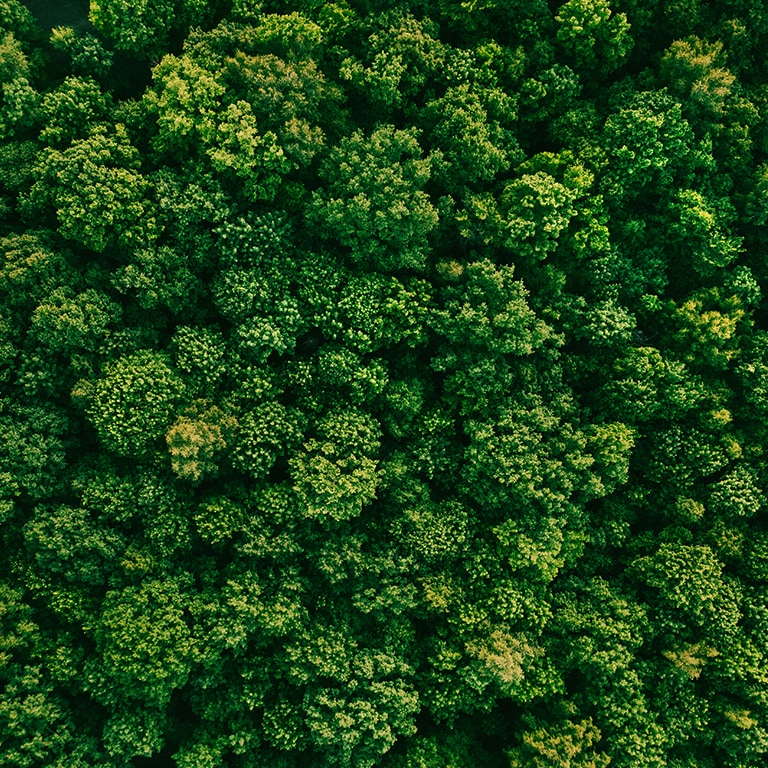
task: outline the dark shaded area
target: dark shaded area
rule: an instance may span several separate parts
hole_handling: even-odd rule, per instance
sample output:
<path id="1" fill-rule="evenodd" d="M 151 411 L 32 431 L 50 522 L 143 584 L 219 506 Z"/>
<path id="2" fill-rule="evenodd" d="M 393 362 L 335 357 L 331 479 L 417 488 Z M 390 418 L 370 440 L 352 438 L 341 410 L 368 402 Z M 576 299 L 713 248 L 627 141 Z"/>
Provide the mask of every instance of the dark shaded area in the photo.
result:
<path id="1" fill-rule="evenodd" d="M 177 748 L 169 747 L 165 747 L 160 753 L 149 758 L 143 757 L 137 757 L 133 758 L 130 764 L 132 768 L 175 768 L 176 764 L 172 757 Z"/>
<path id="2" fill-rule="evenodd" d="M 31 11 L 38 21 L 41 27 L 47 30 L 60 26 L 70 26 L 81 31 L 92 31 L 93 28 L 88 19 L 89 13 L 89 2 L 85 0 L 67 0 L 63 2 L 52 2 L 48 0 L 24 0 L 23 4 Z"/>

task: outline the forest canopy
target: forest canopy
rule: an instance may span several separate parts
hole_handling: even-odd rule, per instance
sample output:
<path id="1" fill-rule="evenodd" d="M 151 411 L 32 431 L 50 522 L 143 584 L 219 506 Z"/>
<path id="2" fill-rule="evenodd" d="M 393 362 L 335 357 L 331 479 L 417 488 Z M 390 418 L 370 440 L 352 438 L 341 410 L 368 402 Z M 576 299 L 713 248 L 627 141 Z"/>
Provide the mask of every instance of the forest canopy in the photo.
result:
<path id="1" fill-rule="evenodd" d="M 0 0 L 0 767 L 322 768 L 762 768 L 768 759 L 768 267 L 768 5 L 762 1 L 565 0 L 398 0 L 97 0 L 42 13 L 41 3 Z"/>

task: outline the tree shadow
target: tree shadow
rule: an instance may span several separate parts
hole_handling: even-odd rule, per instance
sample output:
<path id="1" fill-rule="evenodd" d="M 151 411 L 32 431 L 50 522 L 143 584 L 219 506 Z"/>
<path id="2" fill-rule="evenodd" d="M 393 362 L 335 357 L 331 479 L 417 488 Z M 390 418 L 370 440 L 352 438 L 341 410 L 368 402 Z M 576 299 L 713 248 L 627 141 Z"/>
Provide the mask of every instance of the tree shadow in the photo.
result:
<path id="1" fill-rule="evenodd" d="M 82 31 L 93 31 L 89 18 L 89 0 L 59 0 L 59 2 L 51 2 L 51 0 L 22 0 L 22 4 L 28 8 L 42 28 L 47 31 L 59 26 L 69 26 Z"/>

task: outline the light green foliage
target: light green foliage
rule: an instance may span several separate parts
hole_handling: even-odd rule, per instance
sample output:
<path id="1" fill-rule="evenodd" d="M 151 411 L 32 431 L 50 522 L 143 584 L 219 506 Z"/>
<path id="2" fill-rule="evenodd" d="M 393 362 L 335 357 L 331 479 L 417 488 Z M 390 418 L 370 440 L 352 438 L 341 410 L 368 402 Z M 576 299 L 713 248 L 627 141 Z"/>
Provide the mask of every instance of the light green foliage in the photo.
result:
<path id="1" fill-rule="evenodd" d="M 662 617 L 662 624 L 674 623 L 681 620 L 687 622 L 705 637 L 711 638 L 716 647 L 735 634 L 741 617 L 738 592 L 735 588 L 733 582 L 723 575 L 723 565 L 710 547 L 702 545 L 663 544 L 655 554 L 637 559 L 632 565 L 633 570 L 643 582 L 658 590 L 662 600 L 656 606 Z"/>
<path id="2" fill-rule="evenodd" d="M 604 300 L 580 307 L 578 300 L 573 301 L 575 310 L 578 306 L 574 331 L 575 338 L 586 340 L 597 347 L 624 348 L 632 337 L 632 333 L 636 326 L 636 319 L 617 300 L 615 296 L 610 296 Z"/>
<path id="3" fill-rule="evenodd" d="M 429 140 L 442 154 L 441 162 L 436 162 L 433 174 L 436 180 L 443 183 L 448 194 L 461 191 L 463 187 L 492 180 L 499 172 L 507 169 L 513 160 L 519 158 L 519 149 L 511 131 L 502 127 L 498 121 L 490 117 L 485 103 L 496 100 L 497 96 L 504 98 L 502 93 L 486 93 L 467 84 L 463 84 L 449 88 L 442 97 L 429 103 L 424 109 L 423 118 L 430 127 Z"/>
<path id="4" fill-rule="evenodd" d="M 509 223 L 506 244 L 511 251 L 541 259 L 556 246 L 558 238 L 568 224 L 573 211 L 569 204 L 572 198 L 567 189 L 550 175 L 540 170 L 533 174 L 526 174 L 505 187 L 502 205 L 508 211 Z"/>
<path id="5" fill-rule="evenodd" d="M 69 582 L 98 586 L 111 576 L 126 544 L 121 536 L 95 523 L 85 510 L 60 507 L 55 509 L 38 508 L 33 517 L 24 527 L 25 542 L 32 553 L 41 571 Z"/>
<path id="6" fill-rule="evenodd" d="M 464 455 L 467 461 L 466 481 L 482 504 L 490 508 L 539 508 L 560 516 L 567 508 L 567 502 L 577 490 L 595 494 L 599 489 L 591 470 L 594 459 L 586 450 L 586 436 L 566 420 L 566 413 L 559 413 L 541 402 L 538 396 L 529 396 L 526 400 L 510 403 L 499 409 L 498 416 L 493 422 L 468 420 L 465 429 L 471 441 Z M 550 533 L 557 539 L 561 536 L 556 526 Z"/>
<path id="7" fill-rule="evenodd" d="M 536 317 L 527 300 L 528 294 L 522 283 L 513 279 L 514 269 L 510 266 L 496 266 L 486 260 L 469 264 L 465 268 L 457 264 L 455 284 L 447 284 L 443 290 L 444 308 L 433 312 L 432 326 L 457 347 L 467 345 L 492 353 L 521 356 L 530 355 L 552 336 L 552 329 Z"/>
<path id="8" fill-rule="evenodd" d="M 358 516 L 364 507 L 374 499 L 379 479 L 377 455 L 380 444 L 380 427 L 370 416 L 351 410 L 340 410 L 329 414 L 316 425 L 315 436 L 305 442 L 302 450 L 289 461 L 297 493 L 306 516 L 319 519 L 342 520 Z"/>
<path id="9" fill-rule="evenodd" d="M 231 499 L 223 496 L 208 498 L 199 505 L 193 515 L 197 532 L 202 540 L 213 545 L 218 545 L 229 540 L 241 532 L 245 526 L 246 514 L 240 499 Z M 249 607 L 247 597 L 241 594 L 230 581 L 230 585 L 237 596 L 237 601 L 231 600 L 229 604 L 245 613 Z M 231 637 L 237 634 L 230 631 Z"/>
<path id="10" fill-rule="evenodd" d="M 381 755 L 389 749 L 400 735 L 411 735 L 414 731 L 413 719 L 418 707 L 418 697 L 407 680 L 409 670 L 402 660 L 383 650 L 374 650 L 359 646 L 348 634 L 333 627 L 315 625 L 311 633 L 305 632 L 298 636 L 297 642 L 287 647 L 286 654 L 291 663 L 290 677 L 295 684 L 313 683 L 304 701 L 304 716 L 311 743 L 321 750 L 328 764 L 369 768 L 377 763 Z M 332 679 L 336 685 L 328 684 Z"/>
<path id="11" fill-rule="evenodd" d="M 439 504 L 427 503 L 411 509 L 406 509 L 402 518 L 395 522 L 393 533 L 402 543 L 406 550 L 412 553 L 418 561 L 434 561 L 457 556 L 464 548 L 468 532 L 467 510 L 456 501 L 448 501 Z"/>
<path id="12" fill-rule="evenodd" d="M 0 81 L 4 83 L 9 83 L 19 78 L 27 78 L 30 73 L 29 68 L 29 63 L 20 43 L 15 37 L 12 32 L 5 32 L 0 47 Z"/>
<path id="13" fill-rule="evenodd" d="M 602 479 L 607 491 L 613 491 L 617 485 L 625 484 L 629 478 L 629 465 L 635 441 L 635 434 L 633 430 L 622 423 L 608 423 L 594 426 L 588 436 L 587 443 L 589 449 L 595 458 L 595 471 Z"/>
<path id="14" fill-rule="evenodd" d="M 632 47 L 633 41 L 629 34 L 630 26 L 624 13 L 613 13 L 608 0 L 567 0 L 559 9 L 556 18 L 559 26 L 555 37 L 563 47 L 567 55 L 575 64 L 577 69 L 589 74 L 596 70 L 603 74 L 611 73 L 623 63 Z"/>
<path id="15" fill-rule="evenodd" d="M 0 268 L 0 288 L 5 306 L 27 307 L 30 312 L 47 296 L 68 286 L 77 284 L 78 276 L 74 268 L 68 263 L 66 251 L 53 247 L 49 233 L 28 231 L 22 234 L 12 233 L 2 239 L 1 243 L 3 258 Z"/>
<path id="16" fill-rule="evenodd" d="M 40 134 L 40 139 L 53 146 L 63 147 L 76 139 L 86 139 L 92 126 L 105 123 L 113 107 L 110 96 L 103 93 L 96 82 L 89 77 L 67 77 L 61 85 L 45 94 L 40 101 L 40 111 L 45 124 Z"/>
<path id="17" fill-rule="evenodd" d="M 322 348 L 317 357 L 318 384 L 332 393 L 347 393 L 351 403 L 358 404 L 373 400 L 384 391 L 388 380 L 387 370 L 381 362 L 375 358 L 366 364 L 358 354 L 350 350 L 329 345 Z"/>
<path id="18" fill-rule="evenodd" d="M 239 418 L 233 450 L 233 461 L 236 466 L 249 475 L 258 479 L 266 475 L 270 470 L 279 456 L 290 455 L 298 444 L 302 433 L 301 421 L 296 413 L 276 401 L 259 404 Z"/>
<path id="19" fill-rule="evenodd" d="M 605 768 L 611 761 L 609 755 L 599 749 L 596 745 L 600 741 L 601 733 L 591 718 L 576 722 L 568 720 L 561 724 L 535 726 L 539 724 L 531 720 L 529 729 L 521 735 L 522 746 L 511 749 L 509 755 L 511 768 Z"/>
<path id="20" fill-rule="evenodd" d="M 683 101 L 685 107 L 694 118 L 711 122 L 721 119 L 732 94 L 735 77 L 725 66 L 725 55 L 721 41 L 710 42 L 694 36 L 681 40 L 675 40 L 665 52 L 660 67 L 661 76 L 669 85 L 670 91 Z"/>
<path id="21" fill-rule="evenodd" d="M 701 379 L 690 372 L 682 362 L 672 359 L 665 359 L 657 348 L 641 346 L 630 349 L 625 356 L 613 362 L 613 378 L 600 390 L 601 400 L 615 414 L 629 417 L 632 422 L 642 422 L 662 417 L 670 418 L 684 414 L 704 402 L 709 394 Z"/>
<path id="22" fill-rule="evenodd" d="M 500 552 L 513 572 L 522 570 L 525 580 L 548 583 L 554 579 L 565 564 L 567 552 L 563 529 L 565 521 L 561 518 L 543 517 L 534 520 L 529 514 L 526 519 L 520 521 L 513 519 L 508 520 L 494 528 L 493 532 L 498 542 Z"/>
<path id="23" fill-rule="evenodd" d="M 216 143 L 207 150 L 214 169 L 220 172 L 231 170 L 244 181 L 244 193 L 247 198 L 254 201 L 262 199 L 269 200 L 274 198 L 280 178 L 289 168 L 289 162 L 277 142 L 277 137 L 271 132 L 261 135 L 249 102 L 239 101 L 228 107 L 218 118 L 218 122 L 215 127 Z"/>
<path id="24" fill-rule="evenodd" d="M 159 151 L 170 155 L 193 152 L 207 138 L 212 136 L 216 129 L 216 115 L 226 88 L 219 78 L 213 61 L 207 66 L 193 57 L 166 55 L 153 71 L 154 90 L 148 91 L 145 97 L 150 107 L 157 115 L 158 134 L 153 138 L 153 146 Z"/>
<path id="25" fill-rule="evenodd" d="M 505 628 L 497 628 L 487 632 L 482 637 L 466 644 L 466 650 L 472 660 L 464 675 L 467 685 L 486 695 L 492 695 L 494 687 L 514 700 L 526 699 L 525 680 L 536 657 L 540 655 L 540 649 L 532 643 L 526 635 L 521 633 L 511 633 Z"/>
<path id="26" fill-rule="evenodd" d="M 705 277 L 710 276 L 716 269 L 720 269 L 731 263 L 742 249 L 742 238 L 730 233 L 728 225 L 735 219 L 735 211 L 727 199 L 706 200 L 703 195 L 693 190 L 681 190 L 675 197 L 671 209 L 679 220 L 673 224 L 672 232 L 678 240 L 680 249 L 685 260 L 689 260 L 695 270 Z"/>
<path id="27" fill-rule="evenodd" d="M 426 328 L 431 300 L 431 286 L 427 281 L 416 279 L 407 279 L 402 282 L 395 277 L 375 273 L 351 276 L 341 290 L 338 306 L 343 327 L 342 339 L 353 348 L 363 353 L 393 346 L 403 341 L 411 348 L 425 343 L 427 337 Z"/>
<path id="28" fill-rule="evenodd" d="M 127 700 L 138 700 L 145 706 L 162 706 L 167 703 L 174 690 L 185 683 L 189 674 L 194 650 L 182 585 L 176 580 L 147 580 L 140 586 L 111 591 L 106 594 L 96 637 L 102 656 L 102 666 L 93 670 L 95 680 L 90 686 L 95 697 L 106 703 L 116 703 Z"/>
<path id="29" fill-rule="evenodd" d="M 157 118 L 159 133 L 153 140 L 155 148 L 167 154 L 189 151 L 190 147 L 204 151 L 214 170 L 222 174 L 223 181 L 242 183 L 243 192 L 250 200 L 273 200 L 284 176 L 308 164 L 324 143 L 324 134 L 317 124 L 322 113 L 332 111 L 339 94 L 326 80 L 316 64 L 303 58 L 311 49 L 312 30 L 318 29 L 307 22 L 290 24 L 291 17 L 267 17 L 264 24 L 248 34 L 237 27 L 225 27 L 189 46 L 181 57 L 166 56 L 154 71 L 155 90 L 148 93 L 147 101 Z M 217 48 L 222 44 L 235 50 L 223 60 Z M 260 52 L 252 56 L 242 50 L 255 48 Z M 292 36 L 282 40 L 283 33 Z"/>
<path id="30" fill-rule="evenodd" d="M 121 317 L 121 308 L 102 293 L 90 289 L 78 294 L 64 288 L 59 288 L 46 297 L 32 313 L 30 334 L 52 353 L 65 354 L 81 351 L 93 352 L 98 350 L 104 343 Z"/>
<path id="31" fill-rule="evenodd" d="M 247 30 L 245 36 L 251 44 L 261 51 L 272 53 L 286 60 L 311 59 L 323 41 L 323 31 L 320 25 L 307 15 L 299 12 L 282 14 L 274 13 L 260 15 L 255 25 Z"/>
<path id="32" fill-rule="evenodd" d="M 343 78 L 350 81 L 375 105 L 390 109 L 397 108 L 414 99 L 430 79 L 437 77 L 444 60 L 445 48 L 436 38 L 438 30 L 435 24 L 427 19 L 420 21 L 398 9 L 376 16 L 374 29 L 366 40 L 365 57 L 362 61 L 354 57 L 347 58 L 341 64 L 340 73 Z"/>
<path id="33" fill-rule="evenodd" d="M 317 225 L 326 238 L 332 238 L 349 249 L 350 261 L 385 272 L 406 269 L 422 270 L 425 265 L 429 234 L 438 222 L 437 212 L 423 189 L 430 176 L 430 160 L 423 157 L 416 130 L 400 130 L 391 125 L 383 125 L 374 129 L 368 138 L 359 130 L 330 150 L 321 168 L 321 177 L 326 183 L 325 189 L 315 193 L 308 214 L 310 222 Z"/>
<path id="34" fill-rule="evenodd" d="M 418 708 L 418 696 L 409 685 L 400 680 L 380 679 L 368 684 L 368 695 L 351 694 L 342 688 L 331 688 L 321 689 L 306 703 L 306 719 L 313 745 L 325 752 L 328 764 L 333 765 L 369 768 L 377 763 L 380 756 L 391 748 L 401 734 L 410 735 L 414 732 L 413 718 Z"/>
<path id="35" fill-rule="evenodd" d="M 3 0 L 0 4 L 0 26 L 13 32 L 14 34 L 23 39 L 34 37 L 35 29 L 35 19 L 33 15 L 27 7 L 17 0 Z"/>
<path id="36" fill-rule="evenodd" d="M 766 505 L 766 499 L 757 480 L 756 472 L 750 467 L 739 463 L 736 467 L 723 476 L 718 482 L 711 486 L 711 492 L 707 506 L 715 513 L 728 516 L 750 517 L 760 511 Z"/>
<path id="37" fill-rule="evenodd" d="M 609 165 L 603 177 L 604 191 L 609 198 L 618 199 L 637 194 L 655 184 L 665 187 L 676 181 L 681 185 L 688 180 L 693 158 L 693 133 L 678 104 L 664 91 L 640 93 L 633 95 L 621 109 L 607 118 L 604 128 L 604 141 Z"/>
<path id="38" fill-rule="evenodd" d="M 14 497 L 24 493 L 34 500 L 41 500 L 57 491 L 61 484 L 61 473 L 66 463 L 66 435 L 69 429 L 67 416 L 58 410 L 39 404 L 23 405 L 4 400 L 0 404 L 0 478 L 3 488 L 3 495 Z"/>
<path id="39" fill-rule="evenodd" d="M 718 289 L 713 289 L 697 291 L 673 309 L 676 329 L 675 340 L 680 345 L 683 359 L 688 363 L 711 366 L 716 369 L 725 369 L 731 361 L 738 357 L 739 332 L 747 315 L 736 296 L 721 295 Z"/>
<path id="40" fill-rule="evenodd" d="M 287 302 L 277 307 L 282 311 L 280 318 L 248 318 L 237 328 L 238 345 L 240 350 L 248 357 L 259 363 L 264 363 L 273 352 L 281 354 L 293 349 L 299 325 L 300 318 L 298 310 L 293 302 Z"/>
<path id="41" fill-rule="evenodd" d="M 203 289 L 200 279 L 193 270 L 194 265 L 186 254 L 168 246 L 161 245 L 156 247 L 134 251 L 129 262 L 115 271 L 111 277 L 110 281 L 116 290 L 133 298 L 138 306 L 146 310 L 166 310 L 178 315 L 190 310 L 199 299 Z"/>
<path id="42" fill-rule="evenodd" d="M 194 326 L 181 326 L 176 329 L 172 341 L 175 367 L 184 374 L 188 387 L 200 394 L 208 393 L 215 388 L 225 371 L 225 344 L 223 336 L 217 328 L 209 326 L 204 327 Z"/>
<path id="43" fill-rule="evenodd" d="M 65 760 L 78 768 L 85 768 L 90 760 L 98 754 L 93 741 L 80 732 L 65 699 L 57 692 L 58 675 L 53 664 L 47 665 L 45 658 L 52 639 L 45 636 L 36 622 L 33 609 L 23 598 L 22 590 L 16 590 L 3 583 L 0 587 L 0 679 L 2 686 L 0 697 L 0 726 L 3 736 L 0 742 L 0 760 L 4 765 L 31 768 L 40 764 L 63 765 Z M 58 656 L 62 660 L 68 656 L 76 664 L 70 638 L 63 633 L 58 637 Z"/>
<path id="44" fill-rule="evenodd" d="M 155 232 L 155 222 L 146 196 L 148 184 L 138 171 L 140 160 L 138 151 L 131 145 L 124 127 L 118 123 L 113 130 L 102 129 L 87 138 L 73 141 L 70 147 L 62 151 L 51 149 L 43 152 L 35 173 L 36 178 L 27 202 L 30 207 L 41 210 L 51 206 L 55 211 L 61 235 L 84 245 L 94 251 L 103 252 L 110 246 L 131 247 L 151 241 Z"/>
<path id="45" fill-rule="evenodd" d="M 30 82 L 32 74 L 30 64 L 21 44 L 11 32 L 4 32 L 0 27 L 0 93 L 2 97 L 0 101 L 0 138 L 5 139 L 11 137 L 18 131 L 25 131 L 34 126 L 38 117 L 40 96 Z"/>
<path id="46" fill-rule="evenodd" d="M 237 90 L 245 94 L 257 120 L 266 132 L 264 136 L 274 136 L 281 151 L 282 172 L 306 166 L 325 145 L 325 133 L 317 124 L 328 121 L 333 129 L 340 98 L 339 92 L 325 77 L 314 61 L 296 57 L 287 51 L 285 60 L 271 53 L 250 57 L 238 51 L 227 63 L 227 76 Z M 298 47 L 303 50 L 303 42 Z"/>
<path id="47" fill-rule="evenodd" d="M 544 153 L 532 158 L 518 167 L 519 177 L 505 186 L 500 199 L 500 209 L 505 219 L 502 225 L 502 244 L 515 256 L 539 261 L 556 248 L 560 237 L 577 211 L 573 204 L 592 186 L 595 177 L 578 163 L 573 164 L 570 152 L 559 155 Z"/>
<path id="48" fill-rule="evenodd" d="M 160 751 L 164 742 L 162 732 L 169 720 L 161 708 L 150 706 L 138 708 L 127 703 L 121 703 L 114 706 L 111 714 L 106 720 L 101 740 L 110 758 L 117 764 L 122 764 L 134 757 L 148 758 Z"/>
<path id="49" fill-rule="evenodd" d="M 173 420 L 184 394 L 184 385 L 170 366 L 165 355 L 143 350 L 108 363 L 104 369 L 104 375 L 93 384 L 88 411 L 88 415 L 106 448 L 122 456 L 139 457 L 146 455 L 155 446 Z"/>

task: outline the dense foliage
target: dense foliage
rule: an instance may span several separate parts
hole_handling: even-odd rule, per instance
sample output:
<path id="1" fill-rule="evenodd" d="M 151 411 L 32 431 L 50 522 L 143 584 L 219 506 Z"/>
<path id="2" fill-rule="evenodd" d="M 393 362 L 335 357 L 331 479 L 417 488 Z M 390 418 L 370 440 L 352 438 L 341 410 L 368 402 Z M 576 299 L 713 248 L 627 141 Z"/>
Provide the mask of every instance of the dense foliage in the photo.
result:
<path id="1" fill-rule="evenodd" d="M 89 22 L 44 31 L 18 0 L 0 1 L 0 767 L 174 765 L 180 768 L 760 768 L 768 758 L 768 265 L 768 6 L 761 0 L 525 0 L 293 0 L 91 0 Z"/>

